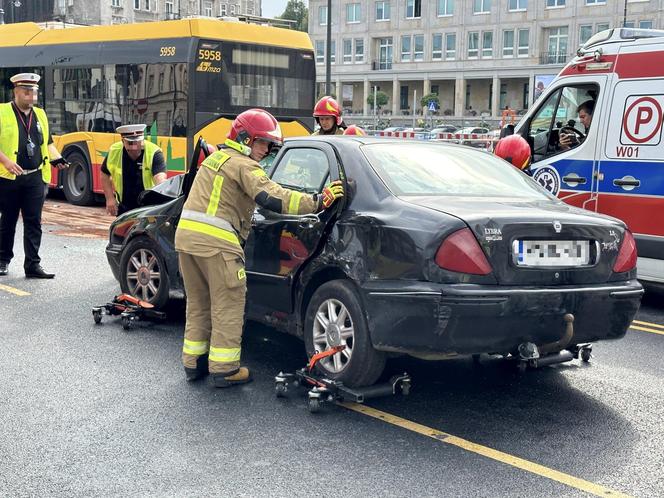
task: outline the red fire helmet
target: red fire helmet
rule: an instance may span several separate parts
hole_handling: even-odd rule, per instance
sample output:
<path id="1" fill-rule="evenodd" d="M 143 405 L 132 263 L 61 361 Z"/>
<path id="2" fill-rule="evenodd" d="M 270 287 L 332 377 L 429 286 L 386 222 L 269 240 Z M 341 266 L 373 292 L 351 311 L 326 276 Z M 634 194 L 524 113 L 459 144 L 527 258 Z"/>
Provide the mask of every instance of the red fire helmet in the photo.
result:
<path id="1" fill-rule="evenodd" d="M 243 112 L 236 117 L 231 126 L 231 130 L 228 134 L 228 138 L 234 141 L 250 147 L 257 138 L 278 145 L 283 144 L 283 138 L 281 130 L 277 120 L 268 112 L 262 109 L 255 108 Z"/>
<path id="2" fill-rule="evenodd" d="M 345 135 L 358 136 L 365 136 L 367 135 L 365 131 L 360 127 L 355 125 L 349 125 L 346 129 L 343 134 Z"/>
<path id="3" fill-rule="evenodd" d="M 494 150 L 494 154 L 506 160 L 522 171 L 527 169 L 531 161 L 531 150 L 527 141 L 521 135 L 511 135 L 499 140 Z"/>
<path id="4" fill-rule="evenodd" d="M 317 102 L 314 108 L 313 117 L 318 118 L 324 116 L 332 116 L 336 118 L 336 124 L 337 126 L 341 125 L 342 121 L 341 114 L 341 110 L 336 100 L 330 96 L 324 96 Z"/>

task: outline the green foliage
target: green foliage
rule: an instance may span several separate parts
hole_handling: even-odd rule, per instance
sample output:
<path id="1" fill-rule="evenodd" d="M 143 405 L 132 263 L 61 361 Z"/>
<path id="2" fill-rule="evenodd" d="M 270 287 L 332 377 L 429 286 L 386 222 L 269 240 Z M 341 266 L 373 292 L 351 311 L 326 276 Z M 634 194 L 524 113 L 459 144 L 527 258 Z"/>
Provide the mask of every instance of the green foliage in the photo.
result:
<path id="1" fill-rule="evenodd" d="M 308 30 L 308 9 L 304 2 L 297 0 L 289 0 L 287 5 L 282 15 L 277 17 L 283 19 L 292 20 L 298 22 L 295 26 L 296 30 L 307 32 Z"/>
<path id="2" fill-rule="evenodd" d="M 377 91 L 376 94 L 376 107 L 380 109 L 380 108 L 388 103 L 388 95 L 382 91 Z M 373 109 L 374 101 L 374 92 L 370 92 L 367 98 L 367 102 Z"/>
<path id="3" fill-rule="evenodd" d="M 432 101 L 435 103 L 437 109 L 441 108 L 440 107 L 440 103 L 439 99 L 438 94 L 434 93 L 431 93 L 426 95 L 421 98 L 420 103 L 422 108 L 428 108 L 429 103 Z"/>

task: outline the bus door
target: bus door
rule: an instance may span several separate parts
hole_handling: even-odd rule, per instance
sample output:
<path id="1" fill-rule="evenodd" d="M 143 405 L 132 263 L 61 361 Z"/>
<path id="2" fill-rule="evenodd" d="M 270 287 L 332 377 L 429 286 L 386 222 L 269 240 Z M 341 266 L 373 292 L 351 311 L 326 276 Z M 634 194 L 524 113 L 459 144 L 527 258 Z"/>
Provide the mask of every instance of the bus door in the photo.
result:
<path id="1" fill-rule="evenodd" d="M 600 111 L 604 95 L 603 89 L 606 82 L 606 76 L 601 75 L 591 79 L 584 78 L 582 83 L 565 82 L 550 92 L 527 123 L 527 130 L 519 130 L 529 140 L 533 153 L 533 178 L 545 189 L 570 204 L 592 210 L 597 209 L 597 181 L 600 176 L 599 163 L 596 159 L 601 128 L 599 124 Z M 592 120 L 589 127 L 585 126 L 580 108 L 592 108 Z"/>

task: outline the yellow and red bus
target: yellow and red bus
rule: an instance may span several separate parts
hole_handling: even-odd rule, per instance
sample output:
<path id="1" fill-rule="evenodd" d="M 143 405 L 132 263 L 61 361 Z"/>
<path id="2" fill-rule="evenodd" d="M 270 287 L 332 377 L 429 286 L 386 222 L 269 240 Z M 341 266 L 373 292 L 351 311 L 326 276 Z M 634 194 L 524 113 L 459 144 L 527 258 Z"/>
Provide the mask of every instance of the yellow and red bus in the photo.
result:
<path id="1" fill-rule="evenodd" d="M 46 110 L 55 144 L 73 166 L 61 173 L 54 169 L 51 187 L 61 187 L 67 199 L 77 205 L 90 204 L 101 191 L 100 166 L 111 144 L 121 138 L 113 131 L 121 124 L 145 123 L 147 138 L 162 147 L 170 175 L 184 172 L 196 141 L 201 134 L 210 143 L 222 143 L 233 119 L 239 112 L 254 107 L 265 108 L 280 121 L 285 136 L 307 135 L 313 127 L 312 109 L 314 105 L 315 63 L 311 41 L 305 32 L 241 22 L 199 18 L 171 21 L 49 30 L 32 23 L 0 25 L 0 100 L 7 102 L 12 99 L 11 74 L 28 71 L 42 75 L 39 105 Z"/>

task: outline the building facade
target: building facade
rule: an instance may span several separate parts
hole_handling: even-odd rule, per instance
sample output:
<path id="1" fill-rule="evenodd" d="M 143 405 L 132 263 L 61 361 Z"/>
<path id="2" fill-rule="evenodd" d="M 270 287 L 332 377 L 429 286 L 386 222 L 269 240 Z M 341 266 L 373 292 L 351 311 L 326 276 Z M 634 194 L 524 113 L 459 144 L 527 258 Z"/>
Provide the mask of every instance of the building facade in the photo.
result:
<path id="1" fill-rule="evenodd" d="M 408 118 L 422 115 L 421 96 L 436 92 L 441 105 L 433 113 L 440 117 L 485 116 L 497 119 L 506 105 L 519 112 L 527 109 L 541 90 L 573 56 L 577 48 L 594 34 L 605 29 L 621 26 L 651 28 L 664 28 L 664 0 L 332 0 L 331 80 L 333 93 L 337 96 L 347 114 L 369 117 L 373 111 L 367 103 L 367 96 L 375 90 L 386 92 L 389 101 L 379 112 L 381 116 Z M 309 33 L 316 52 L 318 95 L 324 94 L 327 17 L 327 0 L 309 0 Z"/>
<path id="2" fill-rule="evenodd" d="M 53 17 L 68 23 L 89 25 L 110 24 L 118 24 L 176 19 L 192 16 L 218 17 L 247 15 L 252 16 L 261 16 L 261 0 L 103 0 L 99 1 L 81 0 L 55 0 L 53 8 Z"/>

